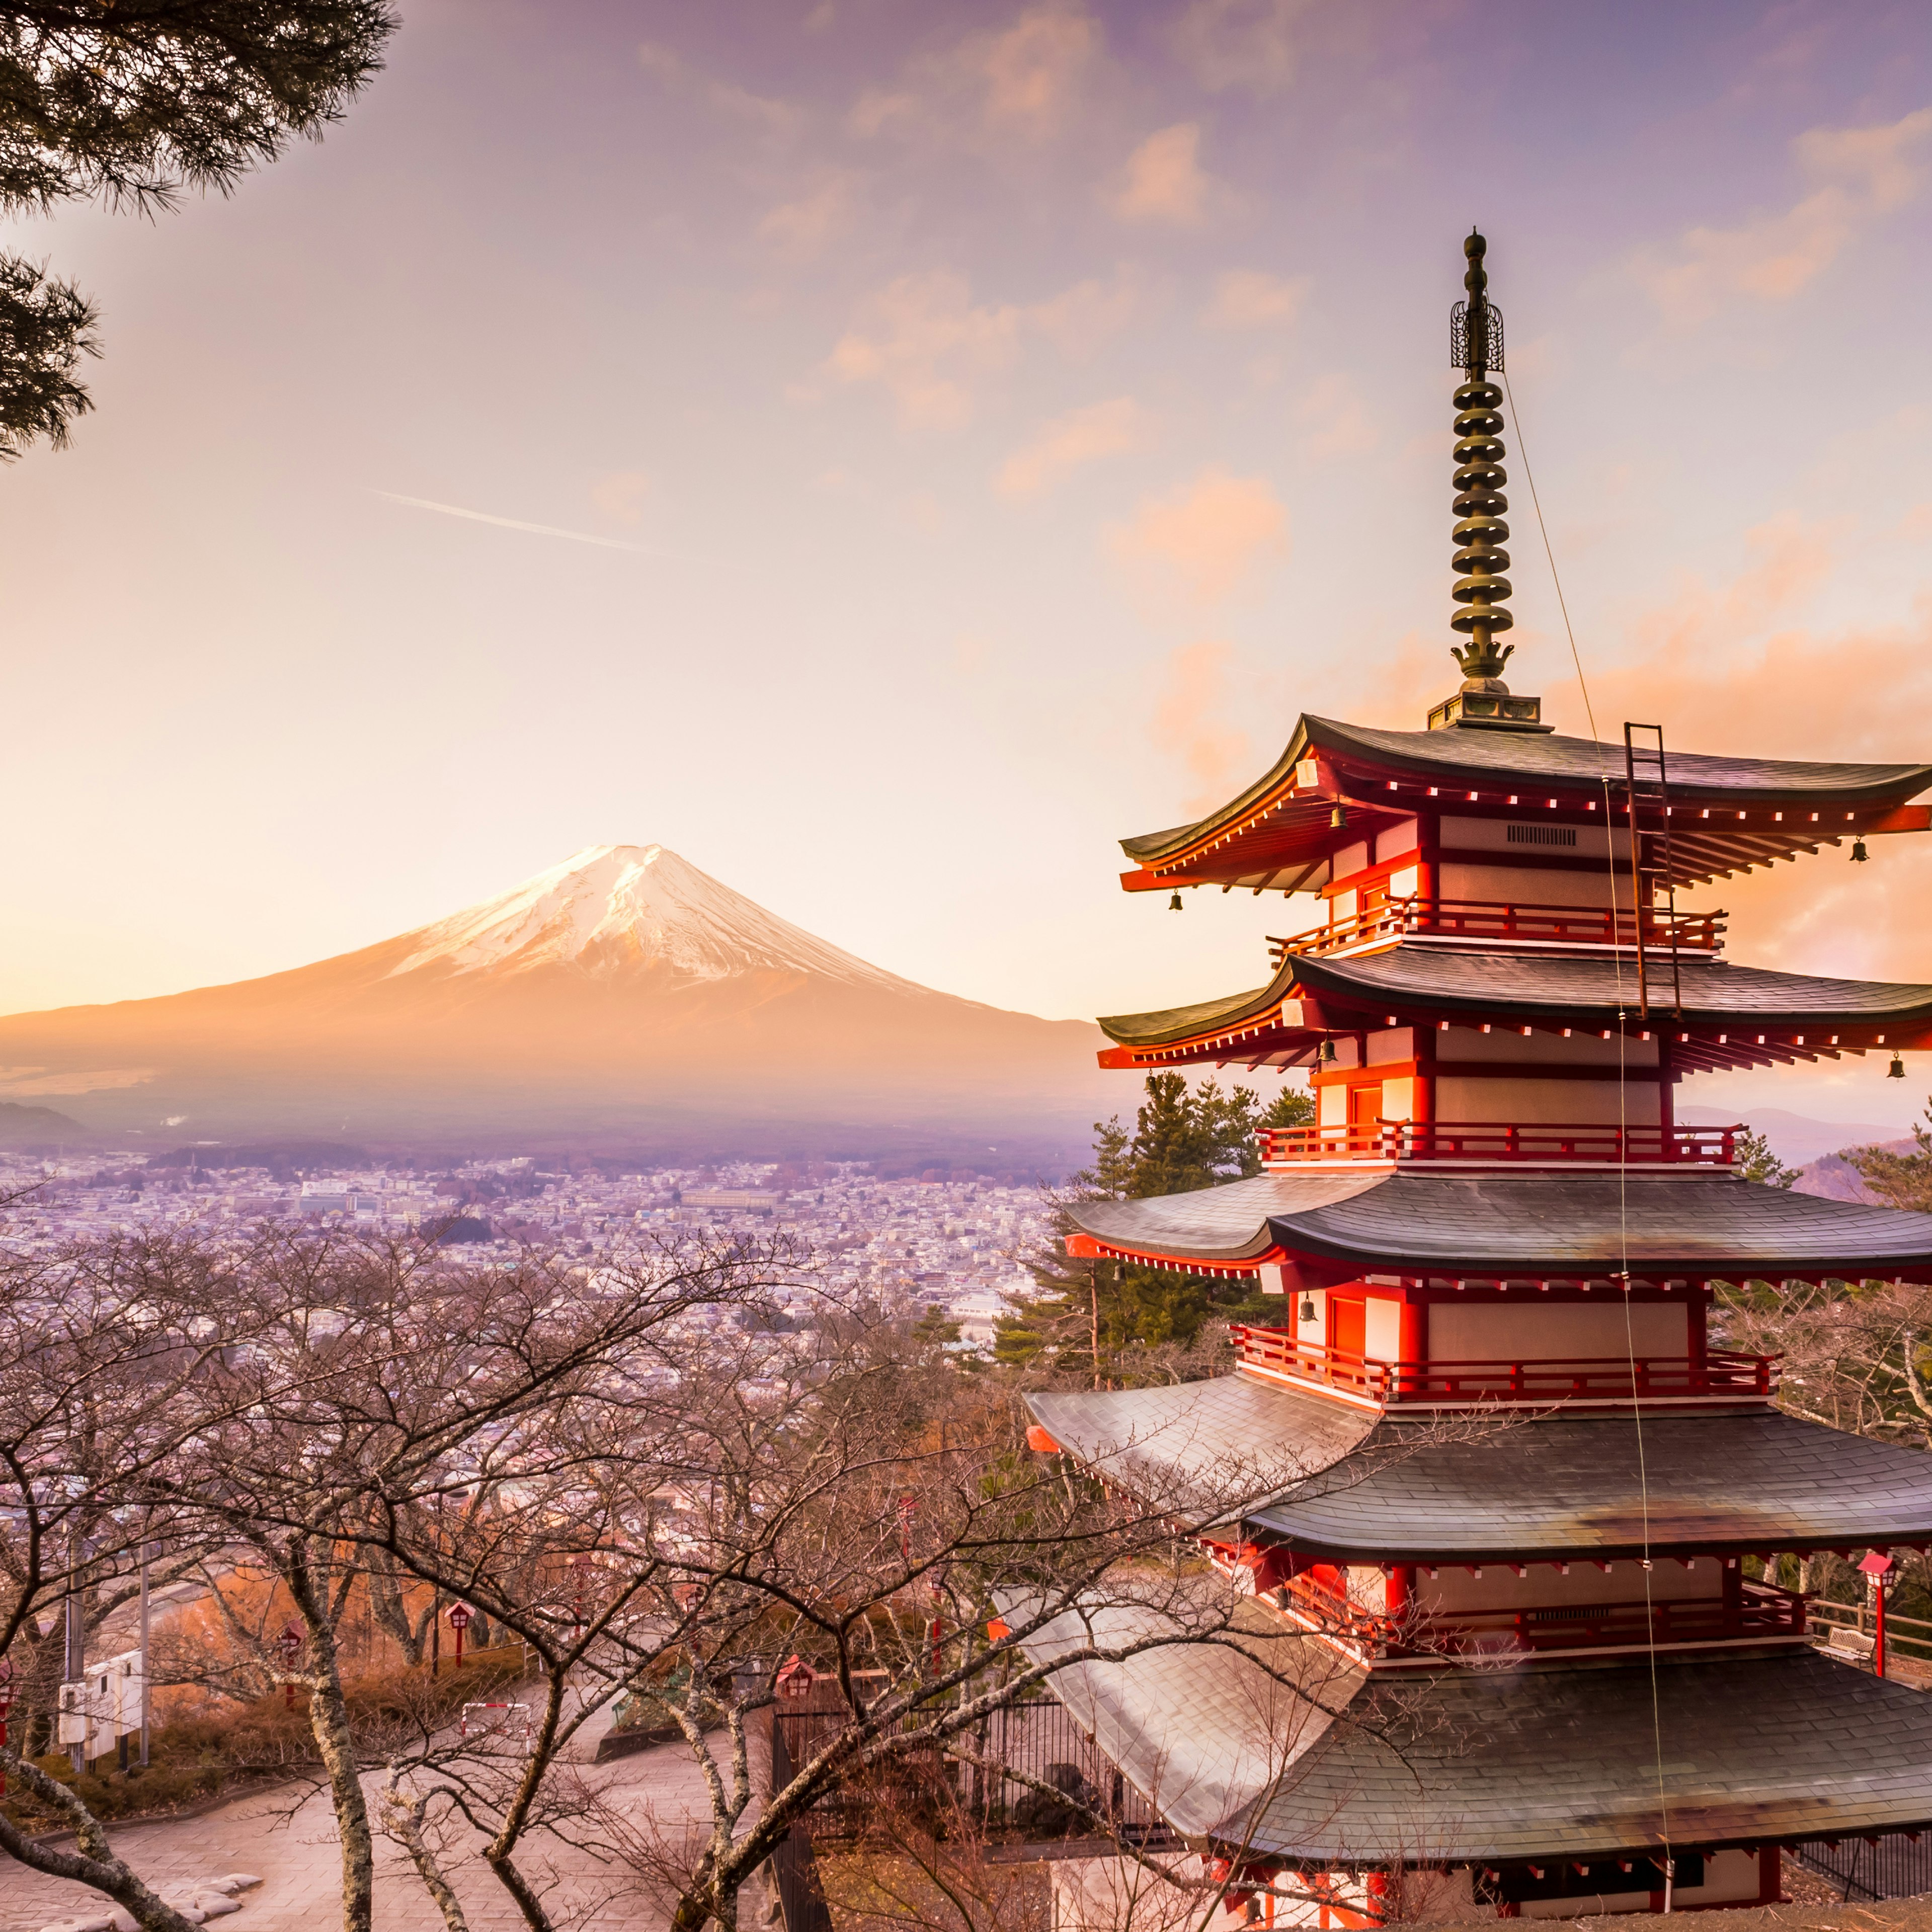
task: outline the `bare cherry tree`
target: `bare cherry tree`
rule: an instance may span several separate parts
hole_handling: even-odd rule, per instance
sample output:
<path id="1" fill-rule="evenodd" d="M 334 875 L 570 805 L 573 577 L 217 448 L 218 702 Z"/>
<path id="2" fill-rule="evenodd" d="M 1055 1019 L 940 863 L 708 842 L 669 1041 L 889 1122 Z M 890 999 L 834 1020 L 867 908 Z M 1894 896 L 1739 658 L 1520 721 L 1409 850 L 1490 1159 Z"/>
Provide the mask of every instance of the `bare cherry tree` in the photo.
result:
<path id="1" fill-rule="evenodd" d="M 1251 1610 L 1201 1559 L 1199 1533 L 1310 1472 L 1289 1458 L 1193 1457 L 1177 1442 L 1167 1480 L 1147 1454 L 1132 1495 L 1030 1454 L 1008 1389 L 952 1371 L 914 1334 L 890 1320 L 827 1310 L 802 1334 L 670 1326 L 652 1338 L 658 1370 L 624 1388 L 588 1387 L 547 1415 L 544 1468 L 534 1478 L 510 1454 L 462 1472 L 471 1496 L 494 1499 L 464 1515 L 460 1536 L 436 1530 L 422 1498 L 394 1500 L 384 1552 L 399 1568 L 474 1604 L 529 1644 L 543 1688 L 528 1749 L 490 1763 L 446 1746 L 404 1768 L 400 1789 L 437 1792 L 481 1833 L 480 1856 L 516 1897 L 532 1932 L 550 1932 L 542 1903 L 519 1876 L 519 1849 L 548 1834 L 626 1862 L 681 1931 L 738 1924 L 742 1893 L 796 1826 L 852 1791 L 914 1792 L 969 1766 L 986 1720 L 1071 1666 L 1118 1662 L 1174 1646 L 1226 1646 L 1256 1654 Z M 605 1804 L 565 1750 L 598 1708 L 620 1695 L 681 1735 L 706 1794 L 704 1814 L 638 1821 Z M 822 1723 L 760 1805 L 752 1761 L 760 1734 L 804 1674 L 826 1687 Z M 1260 1667 L 1298 1712 L 1349 1722 L 1303 1646 Z"/>
<path id="2" fill-rule="evenodd" d="M 4 1446 L 20 1502 L 8 1559 L 16 1574 L 4 1634 L 18 1639 L 46 1603 L 124 1577 L 134 1552 L 158 1532 L 200 1561 L 250 1569 L 289 1604 L 300 1642 L 287 1656 L 257 1630 L 254 1667 L 298 1689 L 342 1839 L 344 1927 L 367 1932 L 373 1904 L 374 1840 L 361 1774 L 394 1753 L 393 1736 L 373 1756 L 352 1719 L 339 1635 L 399 1505 L 415 1510 L 431 1544 L 464 1486 L 454 1472 L 504 1450 L 532 1483 L 547 1474 L 546 1419 L 588 1386 L 620 1387 L 652 1366 L 649 1337 L 696 1311 L 728 1310 L 764 1291 L 790 1266 L 787 1246 L 652 1250 L 585 1270 L 540 1256 L 505 1270 L 452 1266 L 435 1246 L 270 1231 L 246 1244 L 128 1245 L 56 1257 L 10 1304 L 14 1331 L 2 1367 L 18 1388 L 16 1441 Z M 82 1834 L 82 1855 L 55 1854 L 16 1833 L 2 1841 L 29 1864 L 108 1892 L 144 1924 L 178 1924 L 111 1856 L 104 1830 L 74 1796 L 10 1752 L 6 1763 L 34 1796 L 64 1813 Z M 34 1337 L 34 1318 L 46 1306 L 67 1310 L 56 1347 Z M 80 1567 L 58 1572 L 49 1553 L 92 1529 Z M 224 1668 L 247 1650 L 248 1631 L 231 1627 Z"/>

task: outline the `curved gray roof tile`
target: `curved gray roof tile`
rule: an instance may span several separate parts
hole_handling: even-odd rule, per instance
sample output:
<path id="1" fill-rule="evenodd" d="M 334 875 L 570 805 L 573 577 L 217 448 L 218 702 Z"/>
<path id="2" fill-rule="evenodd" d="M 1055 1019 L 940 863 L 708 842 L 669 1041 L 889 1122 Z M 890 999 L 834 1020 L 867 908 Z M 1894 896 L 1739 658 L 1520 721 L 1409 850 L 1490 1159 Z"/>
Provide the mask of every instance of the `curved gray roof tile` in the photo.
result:
<path id="1" fill-rule="evenodd" d="M 1932 1216 L 1831 1200 L 1708 1172 L 1430 1174 L 1411 1168 L 1369 1173 L 1274 1174 L 1194 1192 L 1144 1200 L 1082 1203 L 1072 1210 L 1078 1226 L 1106 1244 L 1137 1252 L 1220 1263 L 1251 1258 L 1278 1246 L 1291 1254 L 1354 1264 L 1376 1270 L 1431 1270 L 1449 1275 L 1606 1274 L 1628 1264 L 1647 1274 L 1736 1276 L 1841 1272 L 1854 1277 L 1932 1267 Z"/>
<path id="2" fill-rule="evenodd" d="M 1068 1662 L 1051 1677 L 1056 1694 L 1142 1795 L 1180 1832 L 1325 1866 L 1419 1859 L 1448 1864 L 1627 1853 L 1669 1840 L 1683 1849 L 1916 1828 L 1932 1821 L 1932 1698 L 1798 1648 L 1675 1664 L 1552 1662 L 1373 1675 L 1344 1666 L 1314 1639 L 1296 1635 L 1256 1606 L 1240 1606 L 1227 1640 L 1151 1648 L 1121 1663 Z M 1089 1614 L 1100 1640 L 1114 1644 L 1161 1634 L 1159 1612 L 1108 1606 Z M 1081 1618 L 1069 1614 L 1024 1646 L 1038 1662 L 1070 1654 L 1085 1636 Z M 1660 1772 L 1653 1712 L 1670 1714 L 1665 1761 Z"/>
<path id="3" fill-rule="evenodd" d="M 1430 1422 L 1388 1418 L 1354 1450 L 1282 1497 L 1246 1513 L 1252 1531 L 1316 1554 L 1356 1561 L 1550 1561 L 1680 1552 L 1762 1552 L 1774 1549 L 1890 1546 L 1932 1540 L 1932 1457 L 1922 1450 L 1846 1434 L 1772 1409 L 1724 1412 L 1651 1412 L 1637 1418 L 1540 1412 L 1492 1432 L 1444 1430 Z"/>
<path id="4" fill-rule="evenodd" d="M 1480 1016 L 1556 1014 L 1584 1027 L 1611 1023 L 1636 999 L 1634 962 L 1424 944 L 1397 944 L 1383 952 L 1335 958 L 1291 956 L 1267 986 L 1174 1009 L 1100 1018 L 1097 1024 L 1117 1043 L 1146 1048 L 1230 1029 L 1265 1013 L 1295 989 L 1372 1008 L 1384 1004 Z M 1678 963 L 1684 1022 L 1694 1025 L 1814 1026 L 1817 1028 L 1932 1016 L 1932 985 L 1865 981 L 1769 971 L 1682 955 Z M 1653 1003 L 1670 985 L 1668 961 L 1654 956 L 1649 964 Z"/>
<path id="5" fill-rule="evenodd" d="M 1117 1481 L 1148 1503 L 1172 1497 L 1181 1509 L 1239 1511 L 1334 1465 L 1377 1427 L 1375 1414 L 1235 1374 L 1170 1387 L 1114 1391 L 1039 1393 L 1027 1396 L 1030 1411 L 1062 1448 L 1108 1481 Z"/>
<path id="6" fill-rule="evenodd" d="M 1139 835 L 1120 842 L 1130 858 L 1150 863 L 1206 836 L 1222 822 L 1234 820 L 1282 782 L 1297 760 L 1314 754 L 1444 782 L 1494 784 L 1514 778 L 1575 786 L 1622 782 L 1624 769 L 1624 747 L 1568 736 L 1457 730 L 1412 731 L 1377 730 L 1310 714 L 1300 717 L 1285 752 L 1268 772 L 1226 805 L 1191 824 Z M 1732 758 L 1672 751 L 1667 760 L 1672 796 L 1686 803 L 1726 803 L 1740 807 L 1794 797 L 1843 805 L 1904 801 L 1932 785 L 1932 764 L 1862 764 Z"/>
<path id="7" fill-rule="evenodd" d="M 1028 1406 L 1065 1451 L 1150 1503 L 1207 1510 L 1224 1502 L 1257 1535 L 1330 1560 L 1362 1562 L 1562 1560 L 1670 1552 L 1884 1546 L 1932 1541 L 1932 1457 L 1919 1450 L 1850 1435 L 1772 1409 L 1654 1412 L 1636 1417 L 1516 1411 L 1452 1422 L 1375 1415 L 1240 1372 L 1168 1389 L 1032 1395 Z"/>

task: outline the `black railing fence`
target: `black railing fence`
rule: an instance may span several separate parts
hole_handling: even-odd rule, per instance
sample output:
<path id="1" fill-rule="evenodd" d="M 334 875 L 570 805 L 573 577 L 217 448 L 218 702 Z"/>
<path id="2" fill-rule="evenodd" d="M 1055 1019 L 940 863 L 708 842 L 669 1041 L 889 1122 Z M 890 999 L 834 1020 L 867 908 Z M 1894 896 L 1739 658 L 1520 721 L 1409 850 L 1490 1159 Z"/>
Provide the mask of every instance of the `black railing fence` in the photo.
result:
<path id="1" fill-rule="evenodd" d="M 1932 1891 L 1932 1834 L 1921 1838 L 1894 1833 L 1870 1840 L 1860 1838 L 1809 1840 L 1787 1846 L 1787 1853 L 1808 1869 L 1838 1886 L 1846 1903 L 1917 1896 Z"/>
<path id="2" fill-rule="evenodd" d="M 831 1919 L 818 1882 L 810 1829 L 802 1823 L 794 1825 L 770 1862 L 785 1932 L 832 1932 Z M 789 1784 L 796 1769 L 794 1734 L 782 1714 L 772 1723 L 770 1750 L 771 1788 L 775 1792 Z"/>
<path id="3" fill-rule="evenodd" d="M 832 1790 L 818 1801 L 775 1854 L 771 1865 L 787 1932 L 831 1932 L 831 1922 L 818 1879 L 815 1847 L 820 1842 L 856 1842 L 895 1822 L 1005 1846 L 1112 1836 L 1147 1846 L 1170 1846 L 1174 1840 L 1153 1808 L 1088 1738 L 1058 1700 L 1045 1695 L 998 1708 L 942 1749 L 915 1753 Z M 835 1684 L 822 1680 L 805 1697 L 781 1705 L 772 1718 L 771 1756 L 772 1789 L 780 1789 L 840 1731 L 847 1714 Z"/>
<path id="4" fill-rule="evenodd" d="M 865 1780 L 833 1790 L 812 1808 L 812 1830 L 820 1836 L 861 1836 L 882 1804 L 895 1802 L 927 1813 L 950 1812 L 964 1826 L 994 1838 L 1040 1840 L 1114 1832 L 1143 1841 L 1163 1830 L 1155 1810 L 1090 1741 L 1058 1700 L 1043 1696 L 998 1708 L 941 1749 L 908 1756 Z M 843 1709 L 820 1699 L 815 1688 L 812 1696 L 777 1713 L 774 1724 L 774 1774 L 781 1760 L 794 1767 L 806 1761 L 836 1736 L 844 1720 Z"/>

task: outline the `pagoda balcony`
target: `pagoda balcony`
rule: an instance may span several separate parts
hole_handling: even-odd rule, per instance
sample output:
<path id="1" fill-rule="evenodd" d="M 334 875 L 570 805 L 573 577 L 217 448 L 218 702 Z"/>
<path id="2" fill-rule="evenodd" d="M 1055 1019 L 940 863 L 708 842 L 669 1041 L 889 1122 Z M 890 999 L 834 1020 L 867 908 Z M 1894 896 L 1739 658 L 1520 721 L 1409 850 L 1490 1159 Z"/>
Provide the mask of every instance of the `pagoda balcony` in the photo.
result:
<path id="1" fill-rule="evenodd" d="M 1565 1358 L 1482 1360 L 1384 1361 L 1300 1338 L 1290 1329 L 1230 1324 L 1229 1333 L 1241 1365 L 1275 1379 L 1332 1391 L 1355 1402 L 1382 1408 L 1412 1405 L 1438 1406 L 1550 1406 L 1578 1400 L 1596 1402 L 1768 1400 L 1777 1393 L 1780 1358 L 1712 1349 L 1697 1357 Z"/>
<path id="2" fill-rule="evenodd" d="M 1627 1165 L 1727 1169 L 1734 1165 L 1744 1126 L 1685 1127 L 1589 1124 L 1524 1124 L 1378 1120 L 1371 1122 L 1264 1130 L 1259 1136 L 1264 1167 L 1339 1165 L 1400 1166 L 1412 1162 L 1456 1163 L 1478 1166 L 1619 1168 Z"/>
<path id="3" fill-rule="evenodd" d="M 1744 1580 L 1736 1603 L 1715 1598 L 1564 1604 L 1438 1616 L 1412 1614 L 1392 1618 L 1357 1604 L 1304 1574 L 1288 1579 L 1275 1600 L 1289 1615 L 1346 1643 L 1366 1658 L 1498 1658 L 1545 1652 L 1802 1640 L 1807 1634 L 1806 1599 L 1801 1594 Z"/>
<path id="4" fill-rule="evenodd" d="M 1290 938 L 1270 938 L 1270 961 L 1278 969 L 1287 958 L 1370 949 L 1410 937 L 1453 938 L 1502 944 L 1562 947 L 1635 947 L 1640 932 L 1645 949 L 1693 950 L 1708 953 L 1720 950 L 1726 914 L 1721 911 L 1666 918 L 1646 913 L 1640 922 L 1626 909 L 1414 898 L 1394 898 Z"/>

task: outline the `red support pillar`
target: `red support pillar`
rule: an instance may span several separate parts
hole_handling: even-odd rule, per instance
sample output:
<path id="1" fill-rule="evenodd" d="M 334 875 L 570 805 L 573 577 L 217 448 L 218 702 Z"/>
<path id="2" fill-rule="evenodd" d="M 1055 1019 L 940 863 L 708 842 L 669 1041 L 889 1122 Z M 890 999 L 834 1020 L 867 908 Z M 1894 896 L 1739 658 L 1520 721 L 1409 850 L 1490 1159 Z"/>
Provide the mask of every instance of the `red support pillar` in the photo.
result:
<path id="1" fill-rule="evenodd" d="M 1396 1394 L 1414 1397 L 1426 1392 L 1426 1365 L 1428 1358 L 1428 1304 L 1416 1298 L 1420 1292 L 1412 1289 L 1400 1306 L 1399 1316 L 1398 1356 L 1406 1372 L 1399 1378 Z"/>

